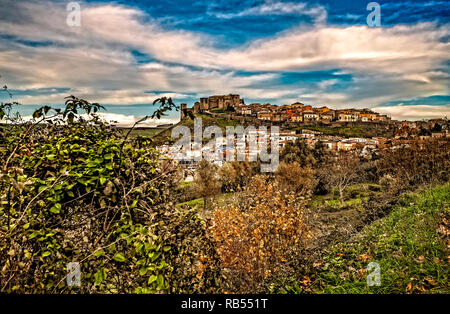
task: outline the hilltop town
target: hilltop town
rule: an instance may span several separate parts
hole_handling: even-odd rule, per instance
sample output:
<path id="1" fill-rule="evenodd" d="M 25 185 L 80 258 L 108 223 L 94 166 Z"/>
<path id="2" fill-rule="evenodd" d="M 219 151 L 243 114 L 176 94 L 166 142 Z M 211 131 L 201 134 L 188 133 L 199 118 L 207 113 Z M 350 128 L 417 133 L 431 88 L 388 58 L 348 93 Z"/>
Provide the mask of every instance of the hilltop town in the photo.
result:
<path id="1" fill-rule="evenodd" d="M 254 103 L 247 105 L 239 95 L 232 94 L 223 96 L 213 96 L 202 98 L 189 109 L 186 104 L 181 104 L 181 125 L 189 116 L 203 118 L 209 125 L 220 124 L 224 127 L 230 125 L 257 126 L 268 126 L 275 125 L 280 127 L 279 142 L 280 152 L 288 143 L 292 143 L 299 139 L 303 140 L 309 147 L 314 147 L 319 142 L 332 152 L 351 151 L 357 152 L 361 158 L 371 159 L 376 157 L 381 149 L 393 149 L 431 138 L 450 138 L 450 126 L 447 119 L 438 119 L 425 121 L 401 121 L 393 120 L 389 116 L 380 114 L 369 109 L 341 109 L 335 110 L 325 106 L 315 107 L 298 102 L 288 105 L 279 106 L 275 105 Z M 211 147 L 196 147 L 193 143 L 192 148 L 192 156 L 211 153 Z M 259 143 L 265 141 L 270 144 L 270 135 L 262 134 L 258 131 L 249 131 L 254 133 L 254 139 Z M 172 157 L 178 152 L 165 143 L 157 148 Z M 258 152 L 245 147 L 245 153 L 247 157 Z M 225 147 L 220 149 L 223 153 L 224 161 L 227 153 Z M 215 162 L 220 166 L 225 162 L 219 160 Z M 194 167 L 195 161 L 187 163 Z"/>
<path id="2" fill-rule="evenodd" d="M 305 122 L 310 123 L 318 122 L 328 124 L 335 121 L 342 122 L 384 122 L 388 123 L 393 122 L 389 116 L 380 114 L 368 109 L 344 109 L 334 110 L 325 106 L 319 107 L 315 107 L 298 102 L 288 105 L 279 106 L 268 103 L 264 104 L 254 103 L 246 105 L 239 95 L 232 94 L 221 96 L 212 96 L 205 98 L 200 98 L 200 101 L 195 103 L 192 109 L 188 109 L 186 104 L 181 105 L 183 110 L 190 110 L 194 113 L 211 112 L 233 112 L 237 115 L 245 117 L 252 117 L 263 121 L 292 123 L 293 122 Z"/>

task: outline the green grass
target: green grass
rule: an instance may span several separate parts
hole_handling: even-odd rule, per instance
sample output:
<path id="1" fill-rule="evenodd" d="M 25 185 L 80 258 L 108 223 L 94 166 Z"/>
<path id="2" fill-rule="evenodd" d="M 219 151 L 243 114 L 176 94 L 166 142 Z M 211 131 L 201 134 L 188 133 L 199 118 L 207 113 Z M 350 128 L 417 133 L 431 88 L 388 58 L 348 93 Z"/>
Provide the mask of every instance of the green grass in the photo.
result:
<path id="1" fill-rule="evenodd" d="M 158 128 L 147 128 L 145 129 L 135 129 L 131 131 L 130 136 L 133 137 L 144 136 L 149 137 L 153 137 L 160 133 L 160 132 L 164 131 L 164 129 Z M 125 134 L 130 130 L 128 129 L 122 129 L 122 132 Z"/>
<path id="2" fill-rule="evenodd" d="M 202 118 L 202 126 L 203 132 L 206 127 L 211 126 L 216 126 L 220 127 L 225 136 L 226 128 L 228 126 L 235 126 L 239 125 L 239 121 L 233 120 L 229 120 L 222 117 L 218 117 L 214 118 L 208 115 L 200 114 L 195 114 L 195 118 Z M 191 135 L 193 140 L 194 132 L 194 120 L 188 117 L 186 117 L 181 121 L 177 124 L 170 128 L 166 129 L 156 135 L 154 139 L 157 144 L 168 143 L 176 141 L 171 138 L 172 129 L 177 126 L 188 126 L 191 130 Z M 208 139 L 202 139 L 207 143 Z"/>
<path id="3" fill-rule="evenodd" d="M 357 207 L 361 205 L 368 200 L 371 194 L 380 193 L 376 190 L 379 190 L 379 185 L 373 184 L 358 184 L 347 187 L 344 192 L 344 199 L 345 207 Z M 326 207 L 332 209 L 339 210 L 341 207 L 338 190 L 334 189 L 326 195 L 315 195 L 310 203 L 310 208 L 315 209 L 321 207 Z"/>
<path id="4" fill-rule="evenodd" d="M 291 128 L 291 130 L 300 131 L 304 129 L 317 131 L 321 132 L 325 135 L 339 136 L 354 137 L 366 137 L 387 136 L 386 131 L 382 129 L 375 129 L 369 124 L 366 126 L 339 126 L 335 127 L 327 126 L 302 126 Z"/>
<path id="5" fill-rule="evenodd" d="M 193 208 L 195 207 L 199 209 L 203 209 L 203 198 L 199 198 L 197 199 L 196 199 L 181 203 L 177 204 L 176 206 L 180 208 L 180 207 L 187 206 Z"/>
<path id="6" fill-rule="evenodd" d="M 437 230 L 442 219 L 441 214 L 449 215 L 450 189 L 450 183 L 440 187 L 434 188 L 418 194 L 410 194 L 402 197 L 399 205 L 387 216 L 366 227 L 358 236 L 350 242 L 337 244 L 331 248 L 323 261 L 323 266 L 310 276 L 313 277 L 312 291 L 318 293 L 450 293 L 449 278 L 448 251 Z M 364 271 L 370 262 L 376 262 L 380 265 L 381 273 L 381 285 L 369 287 L 367 283 L 367 275 Z"/>
<path id="7" fill-rule="evenodd" d="M 232 113 L 232 112 L 223 108 L 217 108 L 209 110 L 213 113 Z"/>
<path id="8" fill-rule="evenodd" d="M 180 184 L 180 188 L 186 188 L 192 185 L 193 182 L 186 182 L 183 180 Z"/>
<path id="9" fill-rule="evenodd" d="M 232 198 L 237 195 L 238 192 L 230 192 L 232 193 L 227 193 L 221 194 L 215 197 L 214 201 L 217 205 L 222 206 L 228 203 L 231 199 Z M 199 198 L 193 200 L 177 204 L 176 207 L 188 206 L 192 208 L 196 208 L 200 210 L 203 210 L 204 202 L 203 203 L 203 198 Z"/>
<path id="10" fill-rule="evenodd" d="M 239 121 L 235 120 L 229 120 L 225 118 L 221 117 L 216 117 L 214 118 L 208 115 L 204 114 L 195 114 L 195 117 L 198 118 L 202 119 L 202 127 L 214 126 L 215 125 L 221 127 L 224 131 L 226 126 L 235 126 L 239 124 Z M 192 128 L 194 127 L 194 120 L 189 118 L 185 118 L 178 124 L 176 125 L 181 125 L 186 126 Z"/>
<path id="11" fill-rule="evenodd" d="M 198 118 L 201 118 L 202 120 L 203 127 L 211 126 L 215 125 L 221 128 L 223 132 L 225 132 L 227 126 L 237 126 L 240 122 L 236 120 L 229 120 L 225 118 L 221 117 L 212 118 L 211 116 L 205 115 L 200 114 L 195 116 Z M 193 126 L 193 122 L 191 119 L 192 123 L 192 127 Z"/>

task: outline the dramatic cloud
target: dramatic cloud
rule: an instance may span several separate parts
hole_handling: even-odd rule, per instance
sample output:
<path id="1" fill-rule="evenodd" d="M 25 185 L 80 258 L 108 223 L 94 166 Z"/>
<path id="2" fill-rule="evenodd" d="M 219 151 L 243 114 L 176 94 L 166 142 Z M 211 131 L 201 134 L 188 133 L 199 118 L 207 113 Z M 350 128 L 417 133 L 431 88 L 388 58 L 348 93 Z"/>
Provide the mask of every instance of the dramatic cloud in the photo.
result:
<path id="1" fill-rule="evenodd" d="M 230 13 L 224 13 L 214 10 L 214 4 L 210 5 L 208 12 L 209 15 L 213 15 L 219 18 L 228 19 L 239 17 L 248 16 L 271 15 L 289 15 L 294 14 L 298 16 L 308 16 L 312 17 L 315 23 L 321 24 L 326 22 L 327 12 L 323 6 L 309 6 L 305 3 L 283 2 L 273 1 L 267 0 L 262 4 L 242 10 L 242 11 Z"/>
<path id="2" fill-rule="evenodd" d="M 450 105 L 444 106 L 417 105 L 414 106 L 412 105 L 396 105 L 398 106 L 384 107 L 376 107 L 372 109 L 381 113 L 390 115 L 392 118 L 400 120 L 421 120 L 425 117 L 429 119 L 436 118 L 450 117 Z"/>
<path id="3" fill-rule="evenodd" d="M 161 96 L 167 96 L 192 103 L 196 97 L 212 94 L 239 93 L 247 99 L 285 103 L 298 100 L 313 104 L 325 104 L 337 107 L 377 107 L 381 104 L 396 100 L 449 94 L 449 24 L 430 22 L 373 28 L 364 25 L 346 26 L 326 24 L 327 11 L 322 6 L 291 2 L 266 1 L 256 5 L 222 13 L 210 5 L 205 9 L 209 14 L 225 20 L 247 16 L 308 15 L 314 20 L 311 24 L 292 27 L 270 37 L 256 38 L 242 46 L 224 49 L 220 42 L 225 37 L 189 30 L 163 28 L 160 21 L 139 8 L 120 5 L 82 3 L 82 27 L 69 27 L 66 23 L 66 2 L 22 1 L 3 0 L 0 4 L 0 11 L 8 12 L 0 21 L 0 72 L 23 104 L 44 103 L 60 103 L 68 93 L 106 104 L 146 104 Z M 308 81 L 307 73 L 332 69 L 351 75 L 346 81 L 337 71 L 333 76 L 317 81 Z M 298 73 L 300 77 L 295 84 L 282 79 L 289 73 Z M 40 89 L 48 92 L 36 94 Z M 434 116 L 432 111 L 422 111 Z M 306 79 L 300 79 L 303 72 Z M 400 106 L 397 110 L 408 109 Z"/>
<path id="4" fill-rule="evenodd" d="M 137 121 L 141 120 L 144 116 L 140 116 L 120 114 L 103 112 L 96 113 L 100 119 L 105 122 L 113 124 L 120 127 L 126 127 L 133 126 Z M 173 124 L 177 122 L 177 119 L 173 118 L 163 118 L 159 119 L 150 119 L 143 121 L 139 123 L 139 127 L 155 127 L 160 125 L 169 124 Z M 25 121 L 33 120 L 32 115 L 28 116 L 24 116 L 22 119 Z M 81 116 L 87 119 L 88 118 L 85 114 Z"/>

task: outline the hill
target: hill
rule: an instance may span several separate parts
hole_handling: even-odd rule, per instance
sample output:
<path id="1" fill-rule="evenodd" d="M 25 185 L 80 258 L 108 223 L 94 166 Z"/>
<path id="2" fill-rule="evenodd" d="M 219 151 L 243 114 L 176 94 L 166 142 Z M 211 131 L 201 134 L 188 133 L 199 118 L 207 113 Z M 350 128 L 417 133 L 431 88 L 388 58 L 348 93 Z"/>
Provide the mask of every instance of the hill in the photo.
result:
<path id="1" fill-rule="evenodd" d="M 188 116 L 183 118 L 180 122 L 173 126 L 155 135 L 152 139 L 155 144 L 172 143 L 176 140 L 171 139 L 171 134 L 173 129 L 178 126 L 186 126 L 190 128 L 192 136 L 194 133 L 194 120 Z M 202 118 L 202 127 L 203 131 L 206 127 L 213 126 L 217 126 L 221 128 L 224 135 L 225 135 L 226 127 L 229 126 L 235 126 L 239 124 L 239 122 L 235 120 L 229 120 L 225 118 L 221 117 L 216 117 L 214 118 L 208 115 L 202 114 L 195 114 L 195 118 Z"/>
<path id="2" fill-rule="evenodd" d="M 361 137 L 365 138 L 378 137 L 383 137 L 390 138 L 394 136 L 395 132 L 395 128 L 391 125 L 386 125 L 382 127 L 376 124 L 368 123 L 350 122 L 345 123 L 340 123 L 340 125 L 321 125 L 323 126 L 315 125 L 303 125 L 289 129 L 291 130 L 300 131 L 304 129 L 312 130 L 321 132 L 325 135 L 339 136 L 348 137 Z"/>

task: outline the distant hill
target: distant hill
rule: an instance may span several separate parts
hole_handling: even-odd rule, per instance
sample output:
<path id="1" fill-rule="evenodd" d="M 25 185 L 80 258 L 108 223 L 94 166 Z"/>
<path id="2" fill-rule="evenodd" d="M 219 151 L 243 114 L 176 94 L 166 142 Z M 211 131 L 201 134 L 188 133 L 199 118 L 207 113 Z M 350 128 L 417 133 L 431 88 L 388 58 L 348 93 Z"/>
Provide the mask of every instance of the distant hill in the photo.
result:
<path id="1" fill-rule="evenodd" d="M 325 135 L 330 135 L 346 137 L 363 137 L 367 138 L 376 137 L 382 137 L 389 138 L 394 136 L 395 132 L 395 126 L 390 124 L 380 125 L 374 123 L 352 122 L 346 122 L 338 126 L 326 125 L 306 125 L 300 123 L 298 127 L 290 128 L 288 129 L 300 132 L 304 129 L 316 130 L 321 132 Z M 152 136 L 155 144 L 160 145 L 166 143 L 172 143 L 176 140 L 171 139 L 171 134 L 174 127 L 179 126 L 186 126 L 190 128 L 193 135 L 194 127 L 194 120 L 188 116 L 183 118 L 180 122 L 160 132 L 153 132 Z M 233 120 L 218 116 L 214 117 L 214 118 L 206 114 L 194 114 L 195 118 L 202 118 L 202 126 L 203 130 L 209 126 L 219 126 L 225 134 L 226 128 L 228 126 L 237 126 L 240 122 L 236 120 Z"/>
<path id="2" fill-rule="evenodd" d="M 158 145 L 166 143 L 173 143 L 177 139 L 171 139 L 171 134 L 174 127 L 181 126 L 186 126 L 190 128 L 192 136 L 194 131 L 194 120 L 188 116 L 185 117 L 178 123 L 153 136 L 154 143 Z M 203 131 L 206 127 L 213 126 L 219 126 L 222 130 L 222 131 L 225 136 L 226 126 L 236 126 L 240 123 L 235 120 L 227 120 L 226 118 L 218 117 L 214 118 L 208 115 L 202 114 L 195 114 L 194 117 L 202 119 L 202 127 Z"/>

